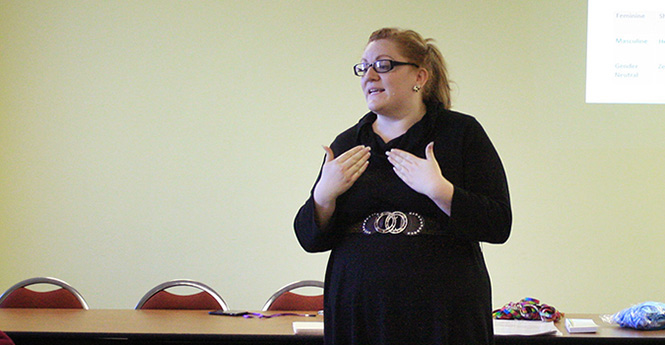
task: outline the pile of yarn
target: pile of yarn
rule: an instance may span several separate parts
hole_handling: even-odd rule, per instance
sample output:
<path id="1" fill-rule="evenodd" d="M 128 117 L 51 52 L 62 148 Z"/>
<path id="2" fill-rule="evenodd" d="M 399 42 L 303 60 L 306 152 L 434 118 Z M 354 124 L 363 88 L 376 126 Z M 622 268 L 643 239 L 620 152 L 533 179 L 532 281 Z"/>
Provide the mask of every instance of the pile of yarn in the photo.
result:
<path id="1" fill-rule="evenodd" d="M 528 320 L 557 321 L 561 319 L 564 314 L 558 311 L 552 306 L 545 304 L 541 304 L 538 299 L 527 297 L 516 303 L 515 302 L 511 302 L 505 305 L 501 308 L 493 311 L 493 318 L 498 319 Z"/>
<path id="2" fill-rule="evenodd" d="M 656 330 L 665 328 L 665 304 L 658 302 L 645 302 L 620 311 L 612 316 L 613 321 L 622 327 L 626 327 L 641 330 Z"/>

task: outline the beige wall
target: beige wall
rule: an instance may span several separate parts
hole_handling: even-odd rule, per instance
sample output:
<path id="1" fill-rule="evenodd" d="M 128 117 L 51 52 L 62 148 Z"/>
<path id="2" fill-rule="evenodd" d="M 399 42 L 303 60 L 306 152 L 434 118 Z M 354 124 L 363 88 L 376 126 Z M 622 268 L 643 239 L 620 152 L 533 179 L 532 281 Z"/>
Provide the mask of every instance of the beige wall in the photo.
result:
<path id="1" fill-rule="evenodd" d="M 648 300 L 664 301 L 665 230 L 665 108 L 661 105 L 589 105 L 584 102 L 586 23 L 586 1 L 334 1 L 2 1 L 0 12 L 0 291 L 29 276 L 53 275 L 73 284 L 84 294 L 92 308 L 132 308 L 145 291 L 165 280 L 179 278 L 203 280 L 221 293 L 232 308 L 258 309 L 278 287 L 298 279 L 323 279 L 327 254 L 306 254 L 298 245 L 292 231 L 293 216 L 308 195 L 324 154 L 320 146 L 331 142 L 335 135 L 353 124 L 367 110 L 351 66 L 358 61 L 370 31 L 387 25 L 411 28 L 436 39 L 447 59 L 455 86 L 455 109 L 477 116 L 501 154 L 509 177 L 514 211 L 514 234 L 505 246 L 484 245 L 496 307 L 531 295 L 568 312 L 611 312 Z"/>

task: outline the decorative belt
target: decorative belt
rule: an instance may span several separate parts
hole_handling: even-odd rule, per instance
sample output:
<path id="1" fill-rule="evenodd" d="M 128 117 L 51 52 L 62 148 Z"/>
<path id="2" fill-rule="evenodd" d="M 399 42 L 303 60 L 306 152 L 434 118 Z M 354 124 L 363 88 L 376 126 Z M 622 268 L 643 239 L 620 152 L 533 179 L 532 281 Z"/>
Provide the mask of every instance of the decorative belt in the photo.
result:
<path id="1" fill-rule="evenodd" d="M 347 229 L 349 233 L 361 233 L 366 235 L 379 234 L 402 234 L 412 236 L 422 234 L 436 234 L 438 229 L 437 223 L 415 212 L 410 212 L 406 213 L 399 211 L 387 211 L 379 213 L 374 213 L 365 218 L 362 222 L 355 223 Z"/>

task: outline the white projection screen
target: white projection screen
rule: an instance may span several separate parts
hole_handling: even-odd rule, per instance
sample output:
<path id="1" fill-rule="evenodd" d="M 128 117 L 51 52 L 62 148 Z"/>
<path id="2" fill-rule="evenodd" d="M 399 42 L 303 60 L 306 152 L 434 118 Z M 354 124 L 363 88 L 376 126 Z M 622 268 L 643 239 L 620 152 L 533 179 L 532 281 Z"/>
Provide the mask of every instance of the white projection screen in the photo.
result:
<path id="1" fill-rule="evenodd" d="M 586 103 L 622 103 L 645 104 L 665 104 L 665 0 L 588 0 Z"/>

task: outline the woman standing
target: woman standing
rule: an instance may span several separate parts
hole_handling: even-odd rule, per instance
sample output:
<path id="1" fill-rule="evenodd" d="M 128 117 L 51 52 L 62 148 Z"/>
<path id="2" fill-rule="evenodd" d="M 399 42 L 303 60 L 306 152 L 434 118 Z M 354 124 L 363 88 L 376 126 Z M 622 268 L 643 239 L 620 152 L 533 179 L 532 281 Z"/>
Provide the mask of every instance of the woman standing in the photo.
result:
<path id="1" fill-rule="evenodd" d="M 372 32 L 360 63 L 354 66 L 370 111 L 354 126 L 340 134 L 326 150 L 325 161 L 309 198 L 297 214 L 294 225 L 298 241 L 307 252 L 331 251 L 325 281 L 325 344 L 493 344 L 491 291 L 490 282 L 479 242 L 502 243 L 508 239 L 512 220 L 506 176 L 498 154 L 481 126 L 473 117 L 450 110 L 450 89 L 443 57 L 437 48 L 414 31 L 388 28 Z"/>

